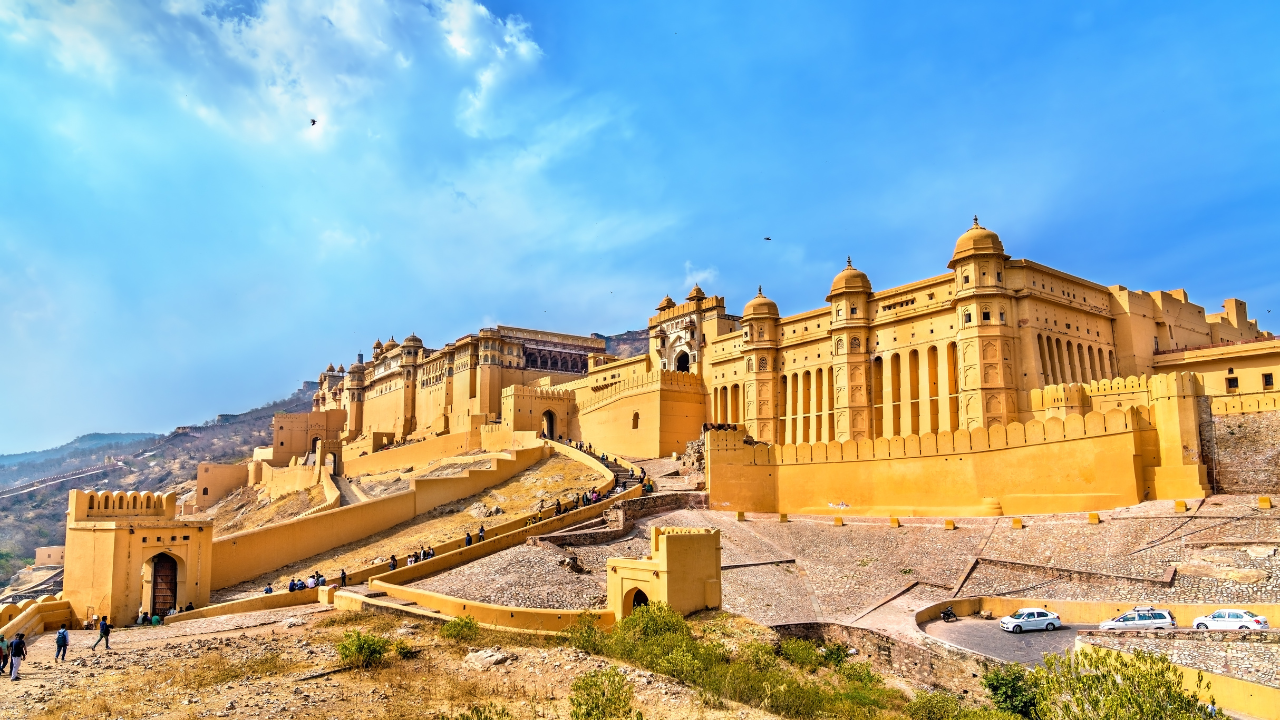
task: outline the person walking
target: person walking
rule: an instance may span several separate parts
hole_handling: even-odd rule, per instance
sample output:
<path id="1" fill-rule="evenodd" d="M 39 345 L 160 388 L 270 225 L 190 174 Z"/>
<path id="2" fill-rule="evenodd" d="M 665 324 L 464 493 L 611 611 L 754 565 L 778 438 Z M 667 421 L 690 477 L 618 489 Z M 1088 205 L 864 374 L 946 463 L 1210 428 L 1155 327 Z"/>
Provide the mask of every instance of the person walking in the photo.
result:
<path id="1" fill-rule="evenodd" d="M 100 618 L 99 625 L 99 637 L 90 649 L 95 651 L 99 642 L 105 642 L 106 649 L 110 651 L 109 642 L 109 638 L 112 627 L 108 621 L 108 617 L 104 615 Z"/>
<path id="2" fill-rule="evenodd" d="M 65 623 L 63 623 L 57 632 L 55 640 L 55 658 L 54 662 L 56 663 L 60 661 L 66 662 L 66 653 L 69 646 L 69 632 Z"/>
<path id="3" fill-rule="evenodd" d="M 478 533 L 479 541 L 483 542 L 485 539 L 485 529 L 482 523 L 479 527 Z"/>
<path id="4" fill-rule="evenodd" d="M 19 668 L 22 660 L 26 659 L 26 646 L 24 633 L 18 633 L 15 638 L 10 644 L 9 652 L 10 656 L 11 680 L 16 682 L 20 679 L 19 672 Z"/>
<path id="5" fill-rule="evenodd" d="M 471 535 L 469 531 L 465 532 L 465 537 L 464 546 L 469 547 L 473 544 L 473 540 Z"/>
<path id="6" fill-rule="evenodd" d="M 397 567 L 397 560 L 395 555 L 393 554 L 390 559 L 389 564 L 389 569 L 394 571 Z"/>
<path id="7" fill-rule="evenodd" d="M 426 556 L 428 560 L 429 559 L 433 558 L 435 555 L 434 548 L 432 547 L 428 547 Z"/>
<path id="8" fill-rule="evenodd" d="M 340 574 L 340 587 L 347 587 L 347 575 L 344 568 L 342 568 Z"/>
<path id="9" fill-rule="evenodd" d="M 8 643 L 0 634 L 0 675 L 3 675 L 7 668 L 9 662 L 8 647 Z"/>

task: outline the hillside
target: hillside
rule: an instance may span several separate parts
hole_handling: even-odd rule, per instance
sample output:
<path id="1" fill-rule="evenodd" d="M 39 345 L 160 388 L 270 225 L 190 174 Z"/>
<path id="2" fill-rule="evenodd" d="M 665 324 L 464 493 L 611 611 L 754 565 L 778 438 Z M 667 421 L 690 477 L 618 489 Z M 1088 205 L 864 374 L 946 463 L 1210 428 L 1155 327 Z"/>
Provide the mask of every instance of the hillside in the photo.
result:
<path id="1" fill-rule="evenodd" d="M 73 480 L 0 500 L 0 586 L 7 584 L 9 578 L 33 558 L 35 547 L 64 544 L 68 489 L 141 491 L 172 490 L 181 493 L 193 487 L 198 463 L 203 462 L 235 463 L 250 458 L 254 447 L 270 444 L 270 418 L 278 411 L 298 412 L 309 409 L 314 386 L 305 387 L 288 397 L 240 414 L 221 417 L 222 422 L 208 421 L 150 451 L 157 436 L 143 436 L 130 442 L 106 442 L 93 446 L 83 446 L 60 457 L 53 456 L 35 463 L 28 462 L 4 467 L 0 471 L 27 468 L 25 472 L 1 484 L 7 486 L 24 476 L 34 479 L 100 463 L 104 454 L 121 457 L 125 467 L 82 480 Z M 97 438 L 127 437 L 131 435 L 103 433 Z M 50 470 L 33 471 L 43 463 L 54 463 Z M 137 459 L 128 456 L 140 453 Z"/>
<path id="2" fill-rule="evenodd" d="M 105 455 L 115 456 L 132 454 L 148 446 L 161 436 L 149 433 L 94 433 L 79 437 L 61 446 L 45 450 L 5 455 L 0 455 L 0 488 L 5 488 L 31 480 L 65 473 L 99 464 Z"/>
<path id="3" fill-rule="evenodd" d="M 620 359 L 624 359 L 648 353 L 649 341 L 649 334 L 647 329 L 629 331 L 611 336 L 593 335 L 606 340 L 606 352 L 615 355 Z"/>

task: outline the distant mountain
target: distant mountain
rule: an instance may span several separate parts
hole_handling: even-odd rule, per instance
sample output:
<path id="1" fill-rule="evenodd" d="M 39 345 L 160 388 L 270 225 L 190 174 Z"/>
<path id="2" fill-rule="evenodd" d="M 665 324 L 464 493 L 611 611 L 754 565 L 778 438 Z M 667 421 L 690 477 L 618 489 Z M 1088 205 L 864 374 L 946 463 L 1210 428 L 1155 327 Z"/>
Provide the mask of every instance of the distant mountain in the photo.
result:
<path id="1" fill-rule="evenodd" d="M 606 343 L 606 352 L 616 356 L 620 359 L 624 359 L 648 353 L 649 341 L 649 334 L 647 329 L 641 329 L 608 336 L 593 333 L 593 337 L 604 339 Z"/>
<path id="2" fill-rule="evenodd" d="M 141 441 L 152 440 L 162 436 L 151 433 L 91 433 L 76 438 L 65 444 L 51 449 L 4 455 L 0 455 L 0 466 L 9 466 L 24 463 L 34 463 L 64 458 L 68 456 L 109 446 L 131 445 Z"/>

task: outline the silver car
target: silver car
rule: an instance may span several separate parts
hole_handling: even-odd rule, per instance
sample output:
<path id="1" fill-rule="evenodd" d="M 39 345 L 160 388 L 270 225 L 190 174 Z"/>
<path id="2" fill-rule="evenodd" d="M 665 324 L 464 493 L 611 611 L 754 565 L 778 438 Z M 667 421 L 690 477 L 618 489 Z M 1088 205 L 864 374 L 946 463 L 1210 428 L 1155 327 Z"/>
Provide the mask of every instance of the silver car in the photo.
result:
<path id="1" fill-rule="evenodd" d="M 1193 626 L 1197 629 L 1206 630 L 1261 630 L 1269 628 L 1267 618 L 1242 609 L 1223 609 L 1209 615 L 1196 618 L 1193 622 Z"/>
<path id="2" fill-rule="evenodd" d="M 1172 629 L 1177 627 L 1177 623 L 1171 611 L 1156 608 L 1148 606 L 1139 607 L 1114 619 L 1101 623 L 1098 629 L 1105 630 L 1131 630 Z"/>
<path id="3" fill-rule="evenodd" d="M 1000 629 L 1017 634 L 1027 630 L 1041 630 L 1052 631 L 1062 626 L 1061 618 L 1055 613 L 1038 608 L 1024 608 L 1000 620 Z"/>

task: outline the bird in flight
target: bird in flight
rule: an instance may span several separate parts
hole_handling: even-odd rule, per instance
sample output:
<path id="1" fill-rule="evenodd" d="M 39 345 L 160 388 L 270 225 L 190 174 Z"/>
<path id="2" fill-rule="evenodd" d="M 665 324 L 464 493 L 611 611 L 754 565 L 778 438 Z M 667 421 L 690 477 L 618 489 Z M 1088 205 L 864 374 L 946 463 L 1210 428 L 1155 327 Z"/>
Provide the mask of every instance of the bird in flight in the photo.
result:
<path id="1" fill-rule="evenodd" d="M 311 119 L 310 122 L 311 125 L 314 126 L 317 124 L 317 120 L 315 119 Z"/>
<path id="2" fill-rule="evenodd" d="M 767 236 L 763 238 L 766 241 L 771 241 L 772 239 L 772 238 Z"/>

